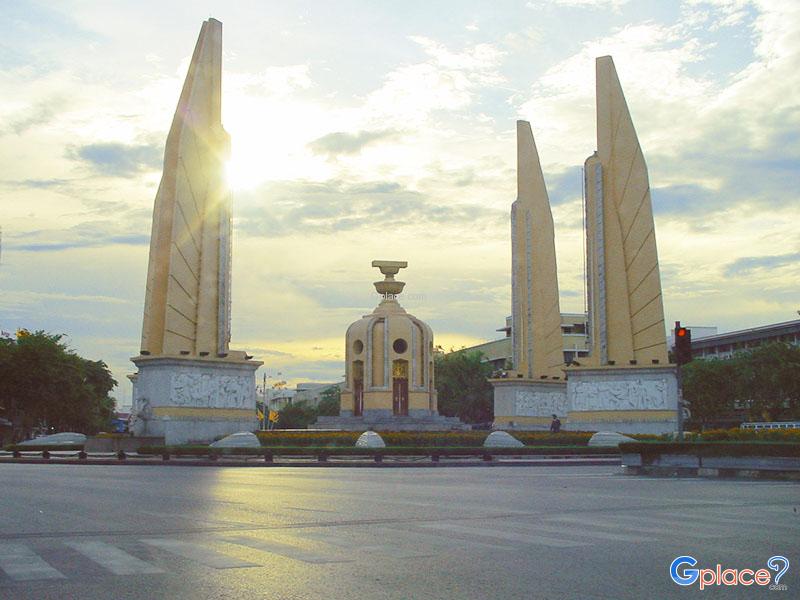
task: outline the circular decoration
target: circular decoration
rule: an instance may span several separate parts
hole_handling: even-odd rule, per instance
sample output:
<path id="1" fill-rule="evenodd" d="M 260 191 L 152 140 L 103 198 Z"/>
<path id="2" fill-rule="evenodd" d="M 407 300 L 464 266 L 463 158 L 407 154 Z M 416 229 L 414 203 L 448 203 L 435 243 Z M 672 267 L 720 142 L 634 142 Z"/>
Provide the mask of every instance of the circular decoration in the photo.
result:
<path id="1" fill-rule="evenodd" d="M 394 341 L 393 345 L 394 353 L 401 354 L 406 352 L 408 346 L 406 340 L 399 338 Z"/>
<path id="2" fill-rule="evenodd" d="M 353 345 L 353 349 L 355 354 L 361 354 L 364 348 L 364 343 L 360 340 L 356 340 Z"/>

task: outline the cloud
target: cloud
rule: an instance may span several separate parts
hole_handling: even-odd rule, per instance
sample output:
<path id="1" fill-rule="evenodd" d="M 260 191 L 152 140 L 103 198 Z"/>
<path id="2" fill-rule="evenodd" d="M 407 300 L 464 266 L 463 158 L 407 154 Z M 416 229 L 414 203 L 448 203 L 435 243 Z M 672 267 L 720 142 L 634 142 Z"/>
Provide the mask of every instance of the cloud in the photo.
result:
<path id="1" fill-rule="evenodd" d="M 306 64 L 269 67 L 255 74 L 239 73 L 231 74 L 225 84 L 231 91 L 240 90 L 252 94 L 263 94 L 269 96 L 286 96 L 298 90 L 310 89 L 314 84 L 310 76 L 310 67 Z"/>
<path id="2" fill-rule="evenodd" d="M 0 129 L 0 135 L 14 134 L 18 136 L 35 127 L 48 124 L 53 121 L 59 112 L 58 108 L 64 106 L 64 100 L 58 96 L 44 99 L 34 104 L 29 108 L 6 117 L 7 122 L 5 128 Z"/>
<path id="3" fill-rule="evenodd" d="M 429 58 L 423 62 L 401 65 L 387 74 L 381 87 L 367 95 L 364 110 L 374 118 L 406 128 L 414 124 L 419 125 L 429 120 L 434 111 L 460 111 L 471 104 L 478 90 L 501 83 L 505 80 L 497 71 L 504 53 L 492 44 L 483 43 L 467 47 L 461 51 L 453 51 L 444 44 L 423 36 L 410 36 L 410 40 L 419 45 Z"/>
<path id="4" fill-rule="evenodd" d="M 292 235 L 302 232 L 306 234 L 331 233 L 362 228 L 376 233 L 390 224 L 392 228 L 438 226 L 470 224 L 470 233 L 478 235 L 485 226 L 494 226 L 508 218 L 505 212 L 477 204 L 441 203 L 420 192 L 405 188 L 398 183 L 386 181 L 347 182 L 340 179 L 320 182 L 288 181 L 284 182 L 271 182 L 252 192 L 238 194 L 237 200 L 243 207 L 238 210 L 237 228 L 246 235 L 271 237 Z"/>
<path id="5" fill-rule="evenodd" d="M 38 179 L 10 180 L 0 181 L 0 185 L 8 188 L 17 189 L 35 189 L 39 190 L 44 189 L 57 189 L 69 185 L 69 180 L 54 178 L 52 179 Z"/>
<path id="6" fill-rule="evenodd" d="M 161 167 L 163 156 L 163 146 L 155 144 L 134 144 L 130 145 L 117 142 L 100 142 L 74 147 L 70 147 L 67 152 L 67 156 L 72 159 L 82 161 L 98 174 L 117 177 L 130 177 L 149 170 L 157 170 Z"/>
<path id="7" fill-rule="evenodd" d="M 62 230 L 55 229 L 27 231 L 23 233 L 13 233 L 6 236 L 8 250 L 23 252 L 56 252 L 78 248 L 89 248 L 113 245 L 148 245 L 150 236 L 142 231 L 144 225 L 141 219 L 132 219 L 123 223 L 109 220 L 87 221 Z"/>
<path id="8" fill-rule="evenodd" d="M 739 258 L 725 266 L 724 273 L 726 277 L 748 275 L 758 270 L 772 270 L 787 266 L 797 266 L 800 261 L 800 252 L 777 255 L 755 256 Z"/>
<path id="9" fill-rule="evenodd" d="M 396 139 L 401 136 L 401 132 L 391 129 L 383 130 L 363 130 L 355 133 L 339 132 L 331 133 L 314 140 L 307 145 L 316 154 L 323 154 L 332 157 L 342 154 L 350 155 L 359 153 L 364 147 L 382 140 Z"/>
<path id="10" fill-rule="evenodd" d="M 609 9 L 617 11 L 631 0 L 559 0 L 533 1 L 526 2 L 526 8 L 539 9 L 549 6 L 554 6 L 587 9 Z"/>

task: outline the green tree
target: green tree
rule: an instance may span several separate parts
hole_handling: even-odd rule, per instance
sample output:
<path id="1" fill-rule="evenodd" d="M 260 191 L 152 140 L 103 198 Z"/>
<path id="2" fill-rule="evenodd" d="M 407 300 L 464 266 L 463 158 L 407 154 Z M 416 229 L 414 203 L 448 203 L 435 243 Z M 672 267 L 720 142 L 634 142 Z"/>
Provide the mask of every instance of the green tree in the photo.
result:
<path id="1" fill-rule="evenodd" d="M 466 423 L 479 423 L 493 420 L 493 394 L 492 387 L 488 380 L 492 370 L 491 365 L 482 361 L 483 354 L 479 351 L 462 350 L 446 354 L 438 351 L 435 355 L 435 377 L 439 412 L 446 416 L 456 416 Z"/>
<path id="2" fill-rule="evenodd" d="M 695 360 L 682 367 L 683 385 L 683 396 L 690 404 L 691 420 L 698 423 L 704 429 L 709 422 L 720 420 L 732 414 L 736 406 L 736 402 L 741 392 L 741 385 L 740 376 L 741 368 L 739 358 L 729 360 Z"/>
<path id="3" fill-rule="evenodd" d="M 279 429 L 303 429 L 315 421 L 317 413 L 314 407 L 309 405 L 307 401 L 301 401 L 287 405 L 279 411 L 279 418 L 276 427 Z"/>
<path id="4" fill-rule="evenodd" d="M 77 355 L 62 341 L 64 336 L 38 331 L 32 334 L 22 331 L 14 338 L 0 338 L 0 404 L 6 417 L 14 423 L 18 438 L 45 424 L 57 431 L 73 430 L 91 434 L 107 427 L 114 408 L 114 400 L 108 396 L 116 383 L 103 361 L 90 361 Z"/>
<path id="5" fill-rule="evenodd" d="M 741 398 L 749 414 L 749 419 L 754 421 L 791 420 L 800 418 L 800 348 L 786 343 L 773 343 L 760 346 L 746 353 L 736 356 L 741 365 Z"/>
<path id="6" fill-rule="evenodd" d="M 337 416 L 340 414 L 341 396 L 341 390 L 337 384 L 326 389 L 322 392 L 321 397 L 316 410 L 317 415 L 322 416 Z"/>

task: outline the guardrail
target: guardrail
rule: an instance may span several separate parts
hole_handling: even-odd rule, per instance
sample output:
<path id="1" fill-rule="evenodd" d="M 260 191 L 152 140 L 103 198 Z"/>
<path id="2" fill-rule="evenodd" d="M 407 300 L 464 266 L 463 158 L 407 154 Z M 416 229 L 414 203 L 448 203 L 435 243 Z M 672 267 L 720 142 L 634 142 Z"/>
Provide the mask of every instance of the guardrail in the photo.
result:
<path id="1" fill-rule="evenodd" d="M 758 477 L 800 479 L 800 443 L 731 442 L 688 442 L 684 443 L 621 443 L 622 465 L 628 474 L 728 477 Z"/>
<path id="2" fill-rule="evenodd" d="M 338 459 L 335 464 L 355 464 L 360 461 L 382 464 L 385 459 L 428 461 L 434 465 L 444 459 L 476 459 L 478 463 L 491 463 L 497 459 L 504 457 L 519 459 L 566 459 L 590 461 L 619 462 L 619 453 L 616 448 L 562 447 L 484 448 L 476 447 L 412 447 L 361 448 L 347 447 L 285 447 L 231 448 L 150 446 L 139 448 L 137 453 L 128 453 L 121 451 L 114 453 L 88 453 L 84 451 L 13 449 L 10 453 L 13 459 L 28 459 L 32 462 L 49 462 L 53 459 L 62 459 L 57 462 L 103 462 L 107 465 L 110 461 L 123 462 L 151 463 L 155 460 L 161 463 L 177 459 L 180 463 L 215 464 L 224 458 L 226 463 L 256 460 L 266 464 L 273 464 L 282 459 L 285 464 L 297 464 L 296 459 L 311 461 L 317 464 L 328 464 L 330 459 Z"/>

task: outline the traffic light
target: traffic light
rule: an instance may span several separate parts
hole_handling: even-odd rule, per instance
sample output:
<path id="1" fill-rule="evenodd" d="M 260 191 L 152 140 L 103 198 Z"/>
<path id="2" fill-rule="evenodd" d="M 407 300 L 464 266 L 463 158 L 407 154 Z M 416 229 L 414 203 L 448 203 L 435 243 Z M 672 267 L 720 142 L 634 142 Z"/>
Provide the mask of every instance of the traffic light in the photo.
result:
<path id="1" fill-rule="evenodd" d="M 686 364 L 692 360 L 691 330 L 681 326 L 679 320 L 676 324 L 674 331 L 675 347 L 675 358 L 678 365 Z"/>

